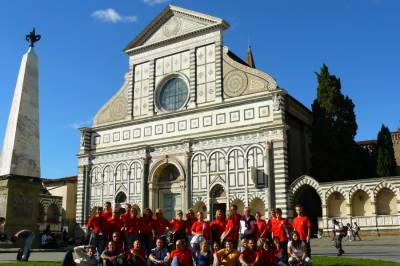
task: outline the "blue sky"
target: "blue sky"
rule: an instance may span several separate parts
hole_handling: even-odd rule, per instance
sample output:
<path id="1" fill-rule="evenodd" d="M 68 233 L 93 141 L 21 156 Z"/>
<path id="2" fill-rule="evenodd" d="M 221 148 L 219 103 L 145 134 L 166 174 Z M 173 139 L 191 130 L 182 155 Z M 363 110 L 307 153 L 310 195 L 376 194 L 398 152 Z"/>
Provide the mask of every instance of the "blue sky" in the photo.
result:
<path id="1" fill-rule="evenodd" d="M 271 74 L 283 88 L 309 108 L 315 96 L 317 83 L 314 72 L 318 71 L 324 62 L 328 65 L 331 72 L 341 78 L 343 93 L 351 97 L 355 103 L 358 126 L 357 140 L 375 138 L 383 122 L 393 131 L 400 127 L 399 105 L 400 87 L 398 79 L 400 72 L 400 0 L 352 0 L 308 1 L 282 0 L 278 1 L 260 0 L 175 0 L 172 4 L 223 18 L 232 25 L 225 33 L 225 44 L 239 56 L 244 57 L 249 43 L 252 47 L 257 68 Z M 43 36 L 36 49 L 40 62 L 40 106 L 41 160 L 42 176 L 52 178 L 73 175 L 77 172 L 76 156 L 79 146 L 79 136 L 78 127 L 88 125 L 97 111 L 121 86 L 128 67 L 127 57 L 122 51 L 126 44 L 146 26 L 170 1 L 156 0 L 119 0 L 77 1 L 55 0 L 31 1 L 0 1 L 0 30 L 1 34 L 0 49 L 0 138 L 3 139 L 21 58 L 29 46 L 23 37 L 35 26 Z"/>

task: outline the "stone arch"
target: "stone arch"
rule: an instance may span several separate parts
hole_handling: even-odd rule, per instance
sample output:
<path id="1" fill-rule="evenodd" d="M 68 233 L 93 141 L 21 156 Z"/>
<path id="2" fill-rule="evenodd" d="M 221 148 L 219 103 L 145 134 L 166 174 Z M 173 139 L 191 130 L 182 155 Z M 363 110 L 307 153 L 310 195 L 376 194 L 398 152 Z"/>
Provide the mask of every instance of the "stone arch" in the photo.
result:
<path id="1" fill-rule="evenodd" d="M 361 190 L 365 192 L 371 200 L 374 200 L 374 196 L 372 191 L 363 184 L 359 183 L 355 185 L 349 190 L 348 196 L 349 194 L 349 196 L 350 201 L 353 197 L 355 192 L 356 193 L 359 190 Z"/>
<path id="2" fill-rule="evenodd" d="M 326 199 L 327 216 L 330 217 L 343 217 L 346 215 L 347 211 L 347 201 L 344 195 L 340 191 L 336 190 L 332 190 L 328 195 Z"/>
<path id="3" fill-rule="evenodd" d="M 243 214 L 243 212 L 245 205 L 245 200 L 244 195 L 240 194 L 236 194 L 235 196 L 230 199 L 230 205 L 234 205 L 233 204 L 237 205 L 239 214 Z"/>
<path id="4" fill-rule="evenodd" d="M 227 195 L 225 187 L 223 183 L 221 182 L 215 182 L 210 189 L 210 196 L 209 194 L 210 202 L 209 200 L 210 206 L 210 218 L 213 219 L 215 218 L 216 211 L 219 209 L 223 211 L 223 213 L 225 213 L 227 208 Z"/>
<path id="5" fill-rule="evenodd" d="M 318 194 L 322 202 L 324 198 L 323 196 L 323 192 L 318 182 L 318 181 L 311 177 L 306 175 L 303 175 L 293 181 L 289 188 L 289 196 L 293 203 L 294 197 L 294 196 L 302 186 L 307 185 L 315 189 L 315 190 Z"/>
<path id="6" fill-rule="evenodd" d="M 246 156 L 246 152 L 247 154 L 246 149 L 245 151 L 242 147 L 238 146 L 239 147 L 234 147 L 230 148 L 226 154 L 227 158 L 228 158 L 233 151 L 238 150 L 243 153 L 244 156 Z"/>
<path id="7" fill-rule="evenodd" d="M 252 214 L 255 214 L 256 212 L 260 212 L 262 216 L 263 215 L 264 215 L 265 210 L 266 206 L 264 200 L 262 198 L 258 197 L 253 197 L 252 200 L 249 200 L 250 202 L 249 206 L 251 209 Z"/>
<path id="8" fill-rule="evenodd" d="M 336 192 L 342 195 L 345 199 L 346 200 L 348 201 L 348 197 L 347 199 L 346 197 L 348 194 L 340 187 L 336 185 L 335 185 L 331 187 L 325 192 L 325 200 L 327 200 L 332 193 Z"/>
<path id="9" fill-rule="evenodd" d="M 116 193 L 115 200 L 115 206 L 117 207 L 121 207 L 126 201 L 127 203 L 127 196 L 125 191 L 120 191 Z"/>
<path id="10" fill-rule="evenodd" d="M 227 153 L 226 155 L 226 152 L 222 149 L 214 149 L 213 151 L 208 154 L 207 158 L 208 162 L 209 160 L 213 154 L 217 153 L 218 152 L 222 153 L 224 156 L 226 160 Z"/>
<path id="11" fill-rule="evenodd" d="M 90 183 L 92 184 L 103 181 L 102 180 L 102 175 L 103 171 L 101 167 L 99 166 L 95 166 L 90 172 Z"/>
<path id="12" fill-rule="evenodd" d="M 358 190 L 354 191 L 350 194 L 351 196 L 351 215 L 354 216 L 368 216 L 372 215 L 374 211 L 373 212 L 371 201 L 372 200 L 368 193 L 362 189 L 356 189 Z"/>
<path id="13" fill-rule="evenodd" d="M 249 157 L 248 156 L 248 154 L 252 148 L 257 148 L 261 149 L 262 153 L 263 151 L 264 156 L 266 151 L 265 147 L 261 146 L 263 145 L 257 144 L 254 144 L 250 145 L 250 146 L 246 148 L 245 152 L 244 150 L 245 158 Z"/>
<path id="14" fill-rule="evenodd" d="M 102 170 L 102 176 L 103 182 L 113 182 L 114 180 L 114 168 L 112 164 L 108 164 L 104 166 Z M 107 175 L 106 173 L 107 170 Z"/>
<path id="15" fill-rule="evenodd" d="M 381 189 L 386 188 L 390 190 L 391 190 L 398 198 L 400 194 L 399 190 L 390 183 L 386 181 L 383 181 L 378 184 L 378 186 L 377 184 L 373 190 L 373 194 L 375 199 L 377 195 Z"/>
<path id="16" fill-rule="evenodd" d="M 180 175 L 178 179 L 180 181 L 184 181 L 185 179 L 185 172 L 180 162 L 176 159 L 170 158 L 165 158 L 167 159 L 163 159 L 156 161 L 150 171 L 149 176 L 149 183 L 155 183 L 159 181 L 155 179 L 157 171 L 163 170 L 161 168 L 162 166 L 166 164 L 171 164 L 175 166 L 178 170 Z"/>
<path id="17" fill-rule="evenodd" d="M 376 194 L 375 198 L 376 208 L 376 214 L 379 215 L 394 215 L 398 214 L 397 197 L 395 191 L 387 187 L 382 187 Z"/>

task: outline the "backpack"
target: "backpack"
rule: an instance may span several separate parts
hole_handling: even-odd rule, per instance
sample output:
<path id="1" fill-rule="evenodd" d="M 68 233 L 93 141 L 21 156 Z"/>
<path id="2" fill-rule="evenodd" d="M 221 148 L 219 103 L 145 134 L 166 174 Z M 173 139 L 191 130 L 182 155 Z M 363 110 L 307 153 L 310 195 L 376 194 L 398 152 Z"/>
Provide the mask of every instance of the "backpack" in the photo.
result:
<path id="1" fill-rule="evenodd" d="M 349 229 L 348 226 L 344 226 L 346 225 L 342 226 L 341 234 L 344 236 L 346 236 Z"/>

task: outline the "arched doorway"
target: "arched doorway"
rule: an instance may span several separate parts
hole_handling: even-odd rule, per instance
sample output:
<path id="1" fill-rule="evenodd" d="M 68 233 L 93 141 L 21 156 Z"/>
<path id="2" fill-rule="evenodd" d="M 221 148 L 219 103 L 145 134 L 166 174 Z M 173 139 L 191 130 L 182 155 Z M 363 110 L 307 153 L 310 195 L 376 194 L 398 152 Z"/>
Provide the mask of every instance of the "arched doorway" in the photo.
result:
<path id="1" fill-rule="evenodd" d="M 167 219 L 171 219 L 175 217 L 175 211 L 182 209 L 184 200 L 185 190 L 184 173 L 183 169 L 177 161 L 168 159 L 156 163 L 150 173 L 149 183 L 150 195 L 150 206 L 152 209 L 159 208 L 163 209 L 164 215 Z"/>
<path id="2" fill-rule="evenodd" d="M 125 193 L 121 191 L 121 192 L 118 193 L 115 198 L 115 205 L 117 208 L 121 208 L 127 200 L 127 197 Z"/>
<path id="3" fill-rule="evenodd" d="M 293 210 L 296 204 L 301 204 L 303 207 L 303 211 L 306 216 L 310 219 L 312 225 L 311 232 L 312 236 L 318 234 L 318 218 L 322 216 L 322 205 L 320 197 L 316 190 L 312 187 L 308 185 L 303 185 L 295 192 L 294 197 L 294 203 Z"/>
<path id="4" fill-rule="evenodd" d="M 210 216 L 212 220 L 215 218 L 215 214 L 218 209 L 222 210 L 225 214 L 227 205 L 226 193 L 222 185 L 218 184 L 217 184 L 211 189 L 210 194 L 210 212 L 211 210 Z"/>

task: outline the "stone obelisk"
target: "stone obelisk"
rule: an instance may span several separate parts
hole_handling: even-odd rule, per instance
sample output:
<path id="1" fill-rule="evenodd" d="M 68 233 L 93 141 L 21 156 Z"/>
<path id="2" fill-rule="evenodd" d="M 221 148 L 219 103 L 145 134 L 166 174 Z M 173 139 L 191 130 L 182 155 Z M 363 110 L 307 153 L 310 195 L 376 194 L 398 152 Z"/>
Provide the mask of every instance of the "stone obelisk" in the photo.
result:
<path id="1" fill-rule="evenodd" d="M 31 43 L 27 53 L 23 55 L 10 112 L 4 139 L 2 152 L 0 160 L 0 217 L 6 217 L 5 229 L 8 234 L 14 233 L 21 228 L 37 231 L 38 203 L 39 195 L 41 190 L 40 169 L 39 126 L 39 105 L 38 82 L 38 58 L 34 50 L 34 43 L 40 39 L 40 35 L 36 35 L 34 30 L 25 38 Z"/>

